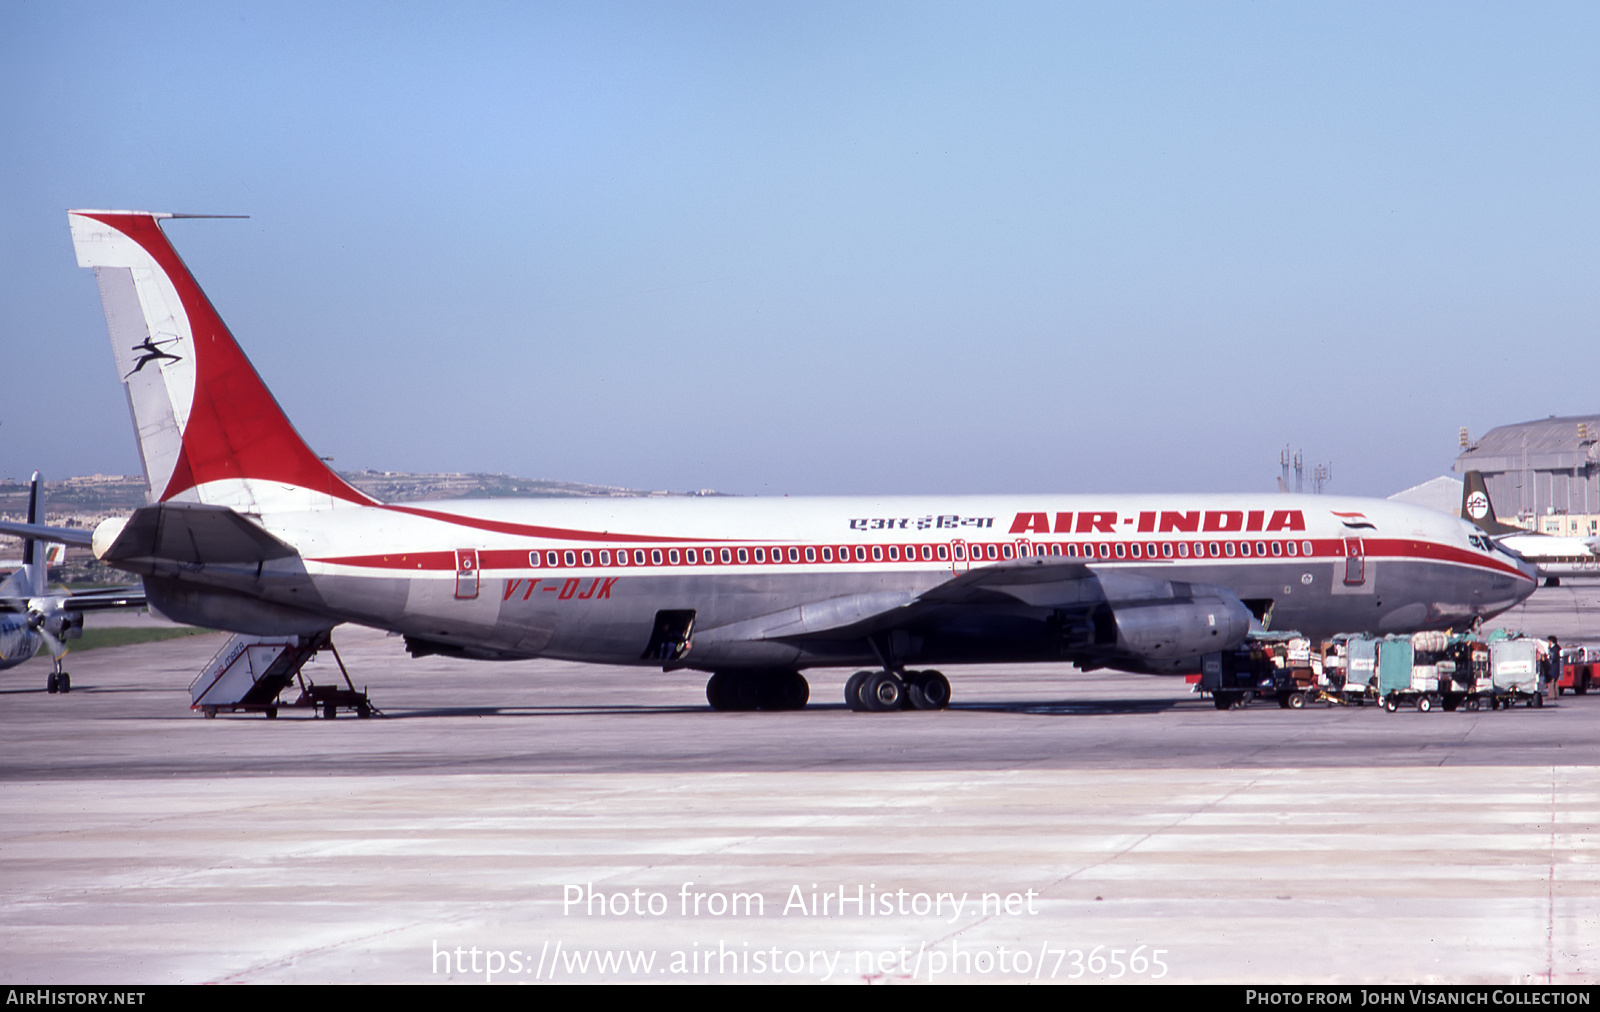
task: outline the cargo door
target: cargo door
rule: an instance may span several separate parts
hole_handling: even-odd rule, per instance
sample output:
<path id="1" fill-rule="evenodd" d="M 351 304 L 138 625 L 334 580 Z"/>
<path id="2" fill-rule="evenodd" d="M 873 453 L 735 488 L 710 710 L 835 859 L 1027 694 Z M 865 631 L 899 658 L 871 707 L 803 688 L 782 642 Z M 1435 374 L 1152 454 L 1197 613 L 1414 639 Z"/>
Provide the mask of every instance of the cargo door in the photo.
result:
<path id="1" fill-rule="evenodd" d="M 479 559 L 477 549 L 461 549 L 456 551 L 456 577 L 455 598 L 459 600 L 472 600 L 478 598 L 479 588 Z"/>

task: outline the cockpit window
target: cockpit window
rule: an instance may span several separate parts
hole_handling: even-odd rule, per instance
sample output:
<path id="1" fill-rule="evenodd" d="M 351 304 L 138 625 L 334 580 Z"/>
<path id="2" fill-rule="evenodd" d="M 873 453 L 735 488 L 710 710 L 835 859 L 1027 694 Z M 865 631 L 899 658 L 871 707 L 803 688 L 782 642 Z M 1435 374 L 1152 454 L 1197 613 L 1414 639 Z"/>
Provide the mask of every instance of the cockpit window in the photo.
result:
<path id="1" fill-rule="evenodd" d="M 1507 547 L 1503 543 L 1489 539 L 1485 539 L 1489 541 L 1492 549 L 1520 562 L 1526 561 L 1523 556 Z"/>

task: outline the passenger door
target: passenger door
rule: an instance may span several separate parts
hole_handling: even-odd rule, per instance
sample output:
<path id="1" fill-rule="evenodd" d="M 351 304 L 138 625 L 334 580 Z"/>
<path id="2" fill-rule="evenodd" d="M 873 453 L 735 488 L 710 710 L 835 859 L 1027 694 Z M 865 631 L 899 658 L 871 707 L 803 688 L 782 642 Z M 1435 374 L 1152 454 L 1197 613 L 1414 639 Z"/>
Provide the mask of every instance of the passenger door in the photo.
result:
<path id="1" fill-rule="evenodd" d="M 1365 583 L 1366 568 L 1362 540 L 1358 538 L 1345 538 L 1345 569 L 1343 582 L 1347 586 L 1359 586 Z"/>

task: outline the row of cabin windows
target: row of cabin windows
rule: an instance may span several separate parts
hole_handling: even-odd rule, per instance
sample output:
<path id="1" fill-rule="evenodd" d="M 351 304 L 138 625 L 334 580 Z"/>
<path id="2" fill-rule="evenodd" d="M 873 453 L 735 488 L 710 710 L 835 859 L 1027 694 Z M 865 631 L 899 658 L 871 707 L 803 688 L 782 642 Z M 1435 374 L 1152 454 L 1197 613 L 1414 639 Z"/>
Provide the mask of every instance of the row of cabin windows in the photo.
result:
<path id="1" fill-rule="evenodd" d="M 1081 558 L 1149 559 L 1241 557 L 1284 557 L 1311 556 L 1314 552 L 1313 542 L 1303 541 L 1210 542 L 1088 543 L 1081 546 Z M 1079 545 L 1035 545 L 1037 555 L 1062 555 L 1080 557 Z M 996 558 L 992 553 L 987 558 Z"/>
<path id="2" fill-rule="evenodd" d="M 529 563 L 533 568 L 583 567 L 741 564 L 860 562 L 968 561 L 1009 560 L 1021 555 L 1108 559 L 1134 559 L 1290 557 L 1313 555 L 1311 541 L 1168 542 L 1122 542 L 1025 544 L 1001 543 L 979 544 L 792 546 L 687 549 L 551 550 L 529 552 Z"/>

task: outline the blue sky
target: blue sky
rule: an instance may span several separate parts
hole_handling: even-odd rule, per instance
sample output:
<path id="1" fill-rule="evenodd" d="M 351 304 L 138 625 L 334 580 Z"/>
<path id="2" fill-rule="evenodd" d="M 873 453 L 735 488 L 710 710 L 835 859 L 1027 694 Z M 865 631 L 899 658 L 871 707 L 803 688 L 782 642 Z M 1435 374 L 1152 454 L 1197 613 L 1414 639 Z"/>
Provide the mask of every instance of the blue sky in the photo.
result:
<path id="1" fill-rule="evenodd" d="M 1270 489 L 1286 442 L 1334 468 L 1333 492 L 1384 495 L 1449 469 L 1458 429 L 1596 410 L 1600 245 L 1600 9 L 1592 5 L 711 3 L 221 5 L 0 3 L 0 299 L 7 308 L 0 475 L 135 472 L 139 464 L 92 280 L 74 265 L 64 209 L 94 207 L 250 214 L 249 221 L 173 222 L 170 235 L 305 438 L 342 468 L 491 471 L 634 486 L 762 494 Z"/>

